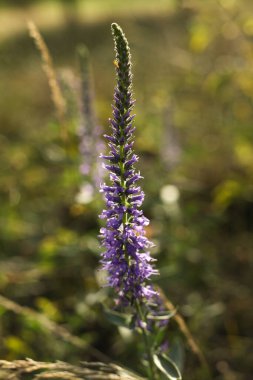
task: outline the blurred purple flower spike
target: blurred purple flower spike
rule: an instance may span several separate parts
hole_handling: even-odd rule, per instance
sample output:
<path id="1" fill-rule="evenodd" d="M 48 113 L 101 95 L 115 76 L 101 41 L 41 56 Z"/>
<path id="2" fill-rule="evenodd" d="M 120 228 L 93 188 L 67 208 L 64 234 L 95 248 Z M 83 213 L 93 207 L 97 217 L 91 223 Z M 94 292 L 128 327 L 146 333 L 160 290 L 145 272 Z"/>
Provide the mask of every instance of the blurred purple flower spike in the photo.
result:
<path id="1" fill-rule="evenodd" d="M 88 49 L 83 45 L 79 47 L 77 52 L 78 56 L 81 77 L 80 84 L 80 90 L 81 96 L 79 101 L 80 119 L 79 131 L 78 131 L 80 138 L 80 152 L 82 156 L 82 163 L 80 166 L 80 170 L 86 179 L 94 188 L 94 190 L 99 187 L 103 179 L 104 171 L 98 160 L 99 153 L 104 150 L 104 144 L 101 140 L 101 129 L 98 124 L 94 106 L 94 94 L 91 67 Z"/>

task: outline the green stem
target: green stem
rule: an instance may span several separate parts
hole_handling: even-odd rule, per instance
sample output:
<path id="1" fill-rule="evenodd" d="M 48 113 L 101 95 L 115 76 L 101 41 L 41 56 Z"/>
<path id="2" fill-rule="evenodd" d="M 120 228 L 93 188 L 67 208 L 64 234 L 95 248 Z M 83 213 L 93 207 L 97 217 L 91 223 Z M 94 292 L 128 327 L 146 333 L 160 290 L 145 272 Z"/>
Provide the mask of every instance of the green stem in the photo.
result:
<path id="1" fill-rule="evenodd" d="M 149 379 L 152 380 L 158 380 L 157 373 L 154 364 L 152 352 L 152 349 L 150 345 L 147 333 L 145 329 L 145 327 L 140 326 L 144 343 L 145 346 L 148 359 L 149 369 Z M 134 302 L 136 303 L 137 313 L 139 314 L 140 320 L 146 323 L 146 318 L 144 317 L 140 303 L 138 301 Z"/>

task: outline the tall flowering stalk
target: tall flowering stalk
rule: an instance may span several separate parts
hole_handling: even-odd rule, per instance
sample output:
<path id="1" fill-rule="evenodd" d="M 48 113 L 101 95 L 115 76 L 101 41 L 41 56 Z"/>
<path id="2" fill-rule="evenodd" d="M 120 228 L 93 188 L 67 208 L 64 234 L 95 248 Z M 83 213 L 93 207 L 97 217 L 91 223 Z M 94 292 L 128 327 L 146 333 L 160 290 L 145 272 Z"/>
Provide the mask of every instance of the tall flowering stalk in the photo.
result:
<path id="1" fill-rule="evenodd" d="M 81 162 L 79 168 L 84 180 L 76 197 L 76 201 L 79 203 L 86 204 L 91 202 L 94 198 L 97 189 L 100 185 L 103 179 L 104 174 L 104 170 L 101 166 L 98 157 L 100 152 L 104 150 L 104 144 L 101 139 L 101 129 L 98 124 L 94 104 L 93 78 L 89 52 L 85 45 L 80 45 L 77 50 L 77 55 L 79 66 L 79 78 L 77 86 L 78 92 L 77 107 L 79 123 L 77 132 L 80 140 L 79 147 L 81 155 Z"/>
<path id="2" fill-rule="evenodd" d="M 105 248 L 102 260 L 103 267 L 108 273 L 108 284 L 113 287 L 118 295 L 118 303 L 132 305 L 137 302 L 142 303 L 151 300 L 156 294 L 153 289 L 148 283 L 150 276 L 159 273 L 152 266 L 152 259 L 148 250 L 152 245 L 145 235 L 145 227 L 149 222 L 140 209 L 144 198 L 144 193 L 137 184 L 141 176 L 134 168 L 134 164 L 138 161 L 138 157 L 133 151 L 133 133 L 135 129 L 133 122 L 134 115 L 131 114 L 134 104 L 132 93 L 131 57 L 127 40 L 120 27 L 114 23 L 112 29 L 115 44 L 116 58 L 115 62 L 117 79 L 114 96 L 113 117 L 110 121 L 112 131 L 111 135 L 105 135 L 110 149 L 110 154 L 101 156 L 109 163 L 104 166 L 109 171 L 111 184 L 102 186 L 102 190 L 105 196 L 107 209 L 101 213 L 101 218 L 106 219 L 106 227 L 101 229 L 102 244 Z"/>
<path id="3" fill-rule="evenodd" d="M 180 162 L 182 158 L 182 146 L 181 146 L 177 128 L 176 127 L 174 120 L 173 110 L 172 106 L 167 106 L 164 113 L 164 121 L 163 130 L 160 153 L 162 161 L 167 169 L 170 170 L 174 169 Z"/>
<path id="4" fill-rule="evenodd" d="M 158 296 L 149 282 L 151 276 L 159 273 L 153 267 L 149 250 L 152 244 L 145 235 L 145 228 L 149 222 L 140 209 L 145 195 L 137 183 L 141 177 L 133 165 L 139 160 L 137 156 L 133 151 L 133 134 L 135 130 L 133 123 L 134 116 L 132 112 L 134 104 L 132 89 L 131 56 L 127 40 L 122 30 L 117 24 L 112 23 L 112 32 L 114 39 L 116 56 L 115 63 L 117 80 L 114 94 L 113 117 L 110 121 L 111 135 L 105 135 L 110 149 L 109 154 L 100 156 L 108 163 L 104 166 L 109 172 L 111 183 L 102 185 L 102 189 L 106 202 L 106 209 L 101 213 L 101 218 L 106 220 L 106 226 L 101 231 L 102 245 L 105 249 L 102 255 L 102 265 L 108 274 L 108 285 L 112 287 L 117 295 L 117 303 L 119 307 L 128 306 L 135 310 L 137 325 L 141 330 L 146 348 L 150 371 L 149 370 L 150 379 L 156 379 L 156 371 L 154 365 L 151 346 L 148 337 L 148 322 L 146 317 L 149 304 L 154 303 Z"/>
<path id="5" fill-rule="evenodd" d="M 98 160 L 99 153 L 104 150 L 104 145 L 100 138 L 101 134 L 101 129 L 98 124 L 94 106 L 94 96 L 92 76 L 91 67 L 88 49 L 84 46 L 80 46 L 77 53 L 78 57 L 80 72 L 80 88 L 79 111 L 79 131 L 78 131 L 80 138 L 80 150 L 82 158 L 82 162 L 80 166 L 80 171 L 88 181 L 88 185 L 94 189 L 100 186 L 103 176 L 103 170 Z"/>

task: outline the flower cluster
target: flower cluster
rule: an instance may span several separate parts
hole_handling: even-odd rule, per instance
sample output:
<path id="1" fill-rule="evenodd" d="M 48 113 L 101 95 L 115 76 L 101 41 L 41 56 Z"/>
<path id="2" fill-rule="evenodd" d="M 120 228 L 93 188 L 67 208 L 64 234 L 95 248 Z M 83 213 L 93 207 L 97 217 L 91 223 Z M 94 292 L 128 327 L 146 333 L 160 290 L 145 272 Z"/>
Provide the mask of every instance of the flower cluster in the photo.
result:
<path id="1" fill-rule="evenodd" d="M 122 30 L 117 24 L 112 23 L 112 32 L 114 39 L 116 55 L 115 63 L 117 80 L 114 94 L 113 117 L 110 121 L 112 135 L 105 135 L 110 149 L 109 155 L 100 156 L 108 163 L 104 165 L 110 174 L 110 185 L 105 184 L 101 186 L 105 197 L 107 207 L 102 213 L 100 217 L 106 220 L 106 226 L 101 231 L 102 245 L 105 249 L 102 256 L 102 266 L 108 273 L 108 285 L 113 287 L 118 296 L 118 304 L 131 305 L 136 301 L 142 303 L 148 302 L 156 298 L 156 293 L 148 282 L 151 275 L 159 273 L 152 266 L 152 259 L 148 250 L 152 245 L 145 235 L 145 227 L 149 222 L 140 208 L 144 198 L 144 193 L 137 184 L 141 176 L 134 168 L 134 164 L 138 161 L 138 157 L 133 151 L 133 135 L 135 128 L 133 124 L 134 115 L 131 114 L 134 104 L 132 93 L 131 57 L 127 40 Z"/>

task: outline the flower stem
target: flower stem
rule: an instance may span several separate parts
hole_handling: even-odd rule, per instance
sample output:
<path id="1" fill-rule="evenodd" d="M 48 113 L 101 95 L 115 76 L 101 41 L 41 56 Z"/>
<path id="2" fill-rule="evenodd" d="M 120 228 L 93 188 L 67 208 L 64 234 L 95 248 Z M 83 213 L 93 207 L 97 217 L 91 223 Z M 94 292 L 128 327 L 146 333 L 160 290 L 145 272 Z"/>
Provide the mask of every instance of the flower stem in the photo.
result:
<path id="1" fill-rule="evenodd" d="M 149 374 L 148 372 L 149 378 L 151 380 L 158 380 L 157 373 L 154 364 L 152 352 L 152 348 L 149 341 L 146 329 L 145 328 L 142 324 L 140 327 L 142 332 L 142 335 L 146 351 L 148 360 L 149 368 Z M 146 324 L 146 319 L 142 311 L 141 305 L 137 300 L 136 303 L 137 313 L 139 316 L 140 320 Z"/>

